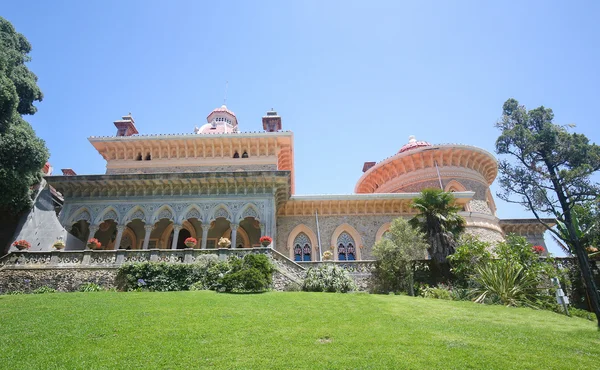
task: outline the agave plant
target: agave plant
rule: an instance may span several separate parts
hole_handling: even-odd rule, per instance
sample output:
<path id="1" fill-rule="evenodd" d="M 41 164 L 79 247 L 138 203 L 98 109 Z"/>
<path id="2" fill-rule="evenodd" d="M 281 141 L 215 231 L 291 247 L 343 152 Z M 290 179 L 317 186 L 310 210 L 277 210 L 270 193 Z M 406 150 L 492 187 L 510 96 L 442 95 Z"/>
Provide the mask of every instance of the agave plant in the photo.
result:
<path id="1" fill-rule="evenodd" d="M 507 306 L 528 306 L 533 308 L 537 308 L 536 302 L 539 289 L 539 283 L 537 278 L 532 274 L 528 274 L 523 267 L 517 264 L 512 264 L 501 261 L 494 261 L 485 264 L 476 268 L 476 273 L 474 280 L 477 284 L 478 288 L 474 288 L 475 300 L 476 303 L 482 303 L 487 299 L 497 299 L 503 304 Z"/>

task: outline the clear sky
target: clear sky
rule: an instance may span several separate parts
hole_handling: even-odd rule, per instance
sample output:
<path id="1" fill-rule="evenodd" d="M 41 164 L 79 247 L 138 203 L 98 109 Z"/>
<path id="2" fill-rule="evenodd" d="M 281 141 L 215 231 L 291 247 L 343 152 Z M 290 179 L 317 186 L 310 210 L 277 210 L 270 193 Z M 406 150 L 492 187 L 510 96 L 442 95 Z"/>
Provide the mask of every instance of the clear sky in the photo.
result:
<path id="1" fill-rule="evenodd" d="M 573 123 L 594 142 L 600 141 L 596 111 L 600 98 L 600 2 L 558 1 L 417 1 L 105 1 L 18 1 L 2 3 L 0 15 L 9 20 L 33 44 L 31 68 L 37 75 L 45 97 L 36 115 L 28 118 L 39 136 L 46 141 L 56 173 L 69 166 L 79 174 L 104 174 L 105 162 L 86 139 L 90 136 L 114 135 L 116 130 L 112 122 L 131 111 L 140 133 L 192 133 L 194 126 L 204 124 L 209 111 L 223 104 L 225 81 L 229 81 L 227 106 L 236 113 L 242 131 L 261 131 L 261 118 L 268 109 L 275 108 L 283 118 L 283 128 L 294 132 L 297 194 L 352 193 L 364 161 L 379 161 L 396 153 L 411 134 L 433 143 L 465 143 L 492 151 L 499 132 L 495 127 L 504 101 L 512 96 L 531 109 L 541 105 L 554 109 L 557 123 Z M 496 200 L 500 218 L 532 217 L 525 209 Z"/>

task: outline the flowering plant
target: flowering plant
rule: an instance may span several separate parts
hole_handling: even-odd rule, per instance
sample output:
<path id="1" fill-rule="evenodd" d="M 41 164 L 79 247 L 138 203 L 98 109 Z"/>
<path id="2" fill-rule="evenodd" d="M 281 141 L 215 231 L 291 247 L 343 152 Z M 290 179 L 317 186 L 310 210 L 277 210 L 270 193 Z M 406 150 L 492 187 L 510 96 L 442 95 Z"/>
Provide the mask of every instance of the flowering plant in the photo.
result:
<path id="1" fill-rule="evenodd" d="M 218 246 L 221 248 L 227 248 L 231 245 L 231 241 L 227 238 L 221 237 L 218 242 Z"/>
<path id="2" fill-rule="evenodd" d="M 197 240 L 196 239 L 192 237 L 187 237 L 189 238 L 185 239 L 184 243 L 187 247 L 191 248 L 195 246 L 197 244 Z"/>
<path id="3" fill-rule="evenodd" d="M 31 244 L 25 240 L 18 240 L 13 243 L 13 244 L 17 249 L 22 250 L 29 249 L 31 248 Z"/>
<path id="4" fill-rule="evenodd" d="M 88 240 L 87 247 L 91 249 L 100 249 L 101 247 L 101 243 L 96 238 L 92 238 Z"/>
<path id="5" fill-rule="evenodd" d="M 533 252 L 537 254 L 542 254 L 545 250 L 543 246 L 537 245 L 532 247 Z"/>
<path id="6" fill-rule="evenodd" d="M 331 260 L 333 257 L 333 253 L 330 251 L 325 251 L 323 254 L 323 260 Z"/>
<path id="7" fill-rule="evenodd" d="M 273 240 L 270 236 L 262 236 L 259 240 L 262 245 L 266 247 L 267 246 L 271 244 Z"/>

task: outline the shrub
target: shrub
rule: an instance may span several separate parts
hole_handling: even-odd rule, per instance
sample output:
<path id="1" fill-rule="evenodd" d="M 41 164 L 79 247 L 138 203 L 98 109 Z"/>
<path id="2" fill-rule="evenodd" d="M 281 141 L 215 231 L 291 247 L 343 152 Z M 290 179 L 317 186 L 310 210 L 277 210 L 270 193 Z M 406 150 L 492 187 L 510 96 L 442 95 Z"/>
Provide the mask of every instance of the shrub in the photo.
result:
<path id="1" fill-rule="evenodd" d="M 246 269 L 242 269 L 238 271 L 229 273 L 223 276 L 221 283 L 224 292 L 264 292 L 269 286 L 269 284 L 261 271 L 255 268 L 248 268 Z"/>
<path id="2" fill-rule="evenodd" d="M 307 272 L 302 287 L 303 291 L 324 292 L 339 292 L 343 293 L 356 290 L 356 285 L 346 270 L 333 265 L 328 264 L 315 268 L 310 268 Z"/>
<path id="3" fill-rule="evenodd" d="M 20 295 L 25 294 L 25 292 L 21 290 L 17 290 L 13 291 L 8 291 L 4 294 L 9 295 Z"/>
<path id="4" fill-rule="evenodd" d="M 101 286 L 97 284 L 90 282 L 88 282 L 81 285 L 80 286 L 78 290 L 80 292 L 93 292 L 104 291 L 104 288 Z"/>
<path id="5" fill-rule="evenodd" d="M 453 300 L 453 296 L 451 288 L 449 286 L 442 284 L 434 287 L 429 287 L 428 285 L 424 285 L 420 290 L 420 296 L 426 298 L 431 298 L 447 300 Z"/>
<path id="6" fill-rule="evenodd" d="M 289 292 L 297 292 L 302 291 L 302 286 L 300 283 L 294 282 L 293 282 L 286 284 L 284 287 L 284 291 Z"/>
<path id="7" fill-rule="evenodd" d="M 572 307 L 571 308 L 570 306 L 569 311 L 570 316 L 582 318 L 592 321 L 596 322 L 596 317 L 595 313 L 585 310 Z"/>
<path id="8" fill-rule="evenodd" d="M 413 228 L 405 219 L 399 218 L 394 220 L 390 228 L 385 237 L 374 245 L 373 254 L 376 260 L 373 276 L 374 291 L 379 293 L 398 292 L 402 291 L 414 295 L 413 289 L 414 277 L 414 261 L 425 257 L 428 245 L 425 241 L 424 234 Z"/>
<path id="9" fill-rule="evenodd" d="M 450 263 L 452 272 L 454 276 L 454 284 L 464 287 L 469 286 L 470 279 L 475 273 L 476 268 L 482 264 L 486 263 L 492 259 L 491 251 L 491 244 L 480 240 L 476 237 L 469 234 L 464 234 L 459 241 L 459 245 L 456 249 L 455 253 L 451 255 L 447 258 Z"/>
<path id="10" fill-rule="evenodd" d="M 538 287 L 538 280 L 535 275 L 527 273 L 522 266 L 501 261 L 493 261 L 477 267 L 474 280 L 478 286 L 473 292 L 477 295 L 475 302 L 479 303 L 494 302 L 498 302 L 507 306 L 526 306 L 538 308 L 540 291 Z"/>
<path id="11" fill-rule="evenodd" d="M 41 294 L 52 293 L 56 293 L 57 291 L 56 289 L 46 286 L 42 286 L 32 291 L 33 294 Z"/>

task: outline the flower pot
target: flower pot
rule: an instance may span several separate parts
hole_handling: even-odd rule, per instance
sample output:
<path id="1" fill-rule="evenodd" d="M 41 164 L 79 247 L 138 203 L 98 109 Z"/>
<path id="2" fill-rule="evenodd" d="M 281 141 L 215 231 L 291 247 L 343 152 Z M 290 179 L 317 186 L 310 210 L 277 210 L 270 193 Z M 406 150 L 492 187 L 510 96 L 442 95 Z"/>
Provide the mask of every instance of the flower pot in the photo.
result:
<path id="1" fill-rule="evenodd" d="M 52 246 L 57 250 L 61 250 L 65 248 L 65 245 L 61 243 L 56 243 Z"/>
<path id="2" fill-rule="evenodd" d="M 263 247 L 267 247 L 272 243 L 270 242 L 263 242 L 261 243 Z"/>
<path id="3" fill-rule="evenodd" d="M 27 246 L 19 245 L 14 246 L 20 251 L 26 250 L 28 249 Z"/>
<path id="4" fill-rule="evenodd" d="M 92 250 L 96 250 L 100 249 L 100 246 L 97 244 L 88 244 L 87 247 Z"/>
<path id="5" fill-rule="evenodd" d="M 188 248 L 192 248 L 196 245 L 193 243 L 187 243 L 184 245 Z"/>

